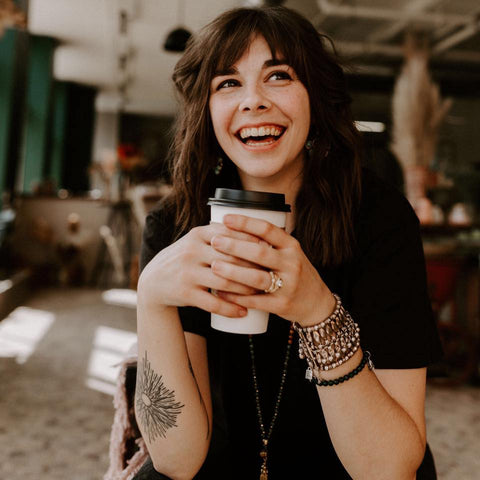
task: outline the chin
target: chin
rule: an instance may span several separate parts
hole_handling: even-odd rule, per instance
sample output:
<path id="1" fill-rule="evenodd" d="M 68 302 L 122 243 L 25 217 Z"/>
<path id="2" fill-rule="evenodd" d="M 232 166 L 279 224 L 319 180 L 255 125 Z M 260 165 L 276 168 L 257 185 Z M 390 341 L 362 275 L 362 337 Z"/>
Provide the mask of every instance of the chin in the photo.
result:
<path id="1" fill-rule="evenodd" d="M 281 172 L 282 168 L 278 167 L 273 168 L 271 167 L 267 169 L 265 165 L 259 166 L 256 168 L 250 166 L 246 168 L 238 164 L 237 163 L 237 167 L 241 175 L 245 175 L 252 178 L 265 179 L 271 178 L 277 176 Z"/>

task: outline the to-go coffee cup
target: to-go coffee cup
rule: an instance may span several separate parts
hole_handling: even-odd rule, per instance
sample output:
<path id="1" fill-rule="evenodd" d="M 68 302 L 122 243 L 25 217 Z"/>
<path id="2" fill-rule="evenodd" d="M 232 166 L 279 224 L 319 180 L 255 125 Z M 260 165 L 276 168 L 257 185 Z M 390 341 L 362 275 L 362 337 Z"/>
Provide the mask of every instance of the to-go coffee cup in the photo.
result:
<path id="1" fill-rule="evenodd" d="M 287 212 L 291 212 L 290 205 L 286 204 L 284 194 L 217 188 L 214 198 L 210 198 L 208 203 L 211 207 L 211 222 L 222 223 L 225 215 L 230 214 L 238 214 L 265 220 L 281 228 L 285 228 Z M 249 308 L 247 315 L 243 317 L 233 318 L 211 313 L 211 327 L 225 332 L 244 334 L 258 334 L 267 332 L 269 312 Z"/>

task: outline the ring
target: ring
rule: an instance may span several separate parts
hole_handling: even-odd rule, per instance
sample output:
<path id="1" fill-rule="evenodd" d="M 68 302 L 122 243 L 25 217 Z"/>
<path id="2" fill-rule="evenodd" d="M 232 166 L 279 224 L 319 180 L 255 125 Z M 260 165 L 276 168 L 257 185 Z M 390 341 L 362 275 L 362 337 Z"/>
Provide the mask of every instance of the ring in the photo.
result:
<path id="1" fill-rule="evenodd" d="M 266 293 L 273 293 L 280 289 L 283 285 L 283 280 L 274 272 L 270 270 L 269 273 L 271 278 L 271 282 L 270 286 L 266 289 L 263 291 Z"/>

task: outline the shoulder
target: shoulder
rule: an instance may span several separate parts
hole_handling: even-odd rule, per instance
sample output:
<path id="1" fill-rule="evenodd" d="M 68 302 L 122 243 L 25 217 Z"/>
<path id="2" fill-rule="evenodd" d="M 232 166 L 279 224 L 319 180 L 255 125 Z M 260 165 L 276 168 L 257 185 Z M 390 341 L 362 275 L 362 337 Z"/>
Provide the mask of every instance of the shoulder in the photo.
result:
<path id="1" fill-rule="evenodd" d="M 149 261 L 161 250 L 171 244 L 174 238 L 175 224 L 175 217 L 173 205 L 167 201 L 160 201 L 148 214 L 146 218 L 143 233 L 140 259 L 142 270 Z"/>
<path id="2" fill-rule="evenodd" d="M 385 182 L 369 169 L 363 167 L 362 172 L 362 197 L 356 218 L 357 232 L 359 235 L 371 237 L 390 230 L 409 229 L 418 230 L 419 226 L 419 221 L 413 209 L 408 201 L 402 193 L 395 187 Z"/>
<path id="3" fill-rule="evenodd" d="M 161 232 L 165 234 L 169 232 L 173 234 L 175 217 L 174 209 L 171 203 L 166 200 L 164 200 L 157 203 L 153 209 L 148 213 L 145 222 L 144 233 L 156 233 Z"/>

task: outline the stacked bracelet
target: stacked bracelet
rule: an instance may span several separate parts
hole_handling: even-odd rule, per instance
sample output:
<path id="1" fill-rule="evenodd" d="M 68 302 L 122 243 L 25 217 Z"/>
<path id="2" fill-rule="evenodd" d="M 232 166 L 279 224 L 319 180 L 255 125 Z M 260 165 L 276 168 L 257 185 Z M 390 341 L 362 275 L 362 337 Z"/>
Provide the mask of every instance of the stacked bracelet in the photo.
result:
<path id="1" fill-rule="evenodd" d="M 302 359 L 306 358 L 309 367 L 314 373 L 316 377 L 319 377 L 319 372 L 333 369 L 339 366 L 351 358 L 360 346 L 360 340 L 359 335 L 360 329 L 349 314 L 343 307 L 340 297 L 333 293 L 336 300 L 336 306 L 334 312 L 325 320 L 319 324 L 307 327 L 301 327 L 295 323 L 294 326 L 299 335 L 299 357 Z"/>
<path id="2" fill-rule="evenodd" d="M 371 356 L 369 351 L 365 351 L 363 355 L 362 359 L 359 365 L 353 370 L 347 374 L 341 377 L 331 380 L 321 380 L 309 374 L 309 379 L 319 386 L 334 386 L 349 380 L 354 377 L 363 370 L 363 369 L 367 363 L 370 370 L 375 369 L 371 360 Z"/>

